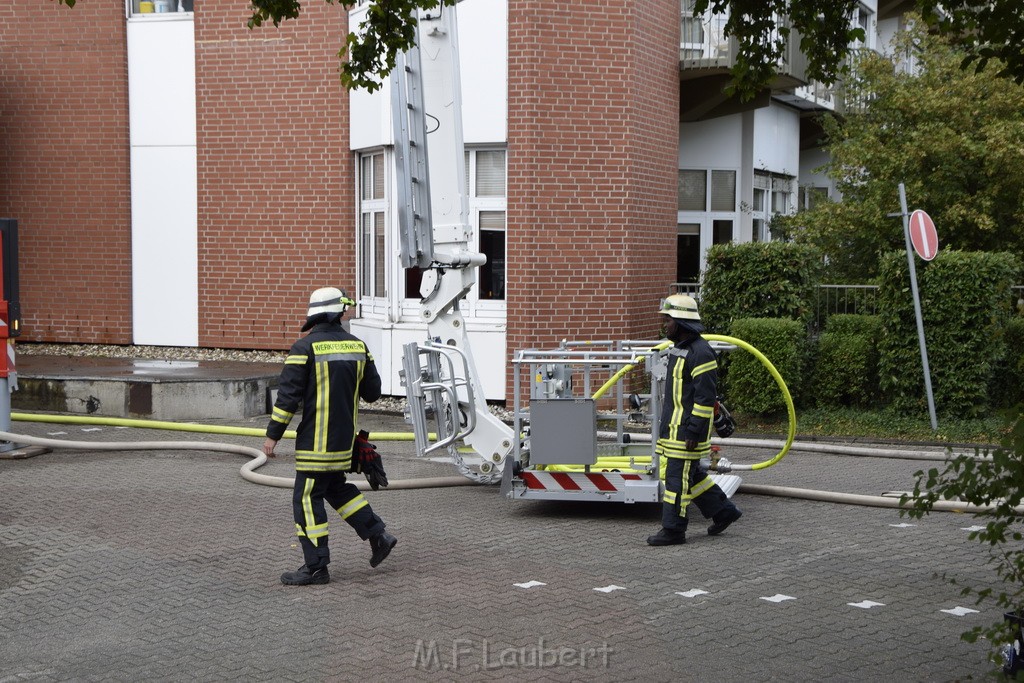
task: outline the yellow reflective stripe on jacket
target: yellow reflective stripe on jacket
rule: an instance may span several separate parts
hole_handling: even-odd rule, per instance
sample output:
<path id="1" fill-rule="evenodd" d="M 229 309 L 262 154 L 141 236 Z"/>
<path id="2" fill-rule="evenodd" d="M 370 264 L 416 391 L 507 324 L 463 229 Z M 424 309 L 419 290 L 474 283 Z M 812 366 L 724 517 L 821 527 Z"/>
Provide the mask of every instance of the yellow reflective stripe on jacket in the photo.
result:
<path id="1" fill-rule="evenodd" d="M 351 467 L 352 462 L 351 458 L 352 450 L 339 452 L 325 453 L 317 453 L 309 451 L 296 451 L 295 455 L 295 465 L 297 471 L 308 472 L 347 472 Z"/>
<path id="2" fill-rule="evenodd" d="M 668 438 L 662 438 L 658 440 L 656 447 L 656 453 L 665 457 L 691 460 L 698 459 L 709 454 L 711 449 L 710 439 L 703 441 L 697 442 L 696 450 L 691 451 L 686 449 L 684 442 Z"/>
<path id="3" fill-rule="evenodd" d="M 364 362 L 368 355 L 365 345 L 360 341 L 328 341 L 314 342 L 312 346 L 317 362 L 326 361 L 349 361 Z"/>
<path id="4" fill-rule="evenodd" d="M 287 425 L 293 417 L 295 413 L 288 412 L 275 406 L 272 411 L 271 418 L 273 420 Z"/>
<path id="5" fill-rule="evenodd" d="M 286 357 L 285 362 L 286 365 L 290 364 L 295 365 L 303 365 L 308 361 L 308 356 L 304 355 L 290 355 Z"/>
<path id="6" fill-rule="evenodd" d="M 319 452 L 326 452 L 329 418 L 330 386 L 329 370 L 327 362 L 318 360 L 315 365 L 316 397 L 313 450 Z"/>
<path id="7" fill-rule="evenodd" d="M 296 459 L 296 472 L 310 473 L 347 472 L 351 469 L 351 461 L 332 462 L 324 463 L 308 463 Z"/>
<path id="8" fill-rule="evenodd" d="M 695 403 L 693 407 L 692 414 L 698 417 L 707 418 L 709 419 L 713 418 L 714 412 L 714 407 L 697 404 Z"/>
<path id="9" fill-rule="evenodd" d="M 675 363 L 673 369 L 673 381 L 672 385 L 673 389 L 672 395 L 673 405 L 673 410 L 669 424 L 669 433 L 672 434 L 676 433 L 683 422 L 685 415 L 685 409 L 682 401 L 683 397 L 683 372 L 685 365 L 685 357 L 680 357 Z"/>
<path id="10" fill-rule="evenodd" d="M 691 377 L 696 377 L 701 374 L 708 371 L 717 369 L 717 361 L 710 361 L 695 367 L 691 373 Z"/>

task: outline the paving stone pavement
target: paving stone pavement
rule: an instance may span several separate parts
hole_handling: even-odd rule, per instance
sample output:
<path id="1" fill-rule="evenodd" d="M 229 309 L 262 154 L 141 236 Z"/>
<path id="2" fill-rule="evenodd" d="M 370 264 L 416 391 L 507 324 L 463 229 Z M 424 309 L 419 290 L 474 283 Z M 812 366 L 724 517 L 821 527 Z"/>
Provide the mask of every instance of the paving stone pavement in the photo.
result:
<path id="1" fill-rule="evenodd" d="M 643 539 L 658 528 L 658 506 L 506 500 L 493 487 L 468 486 L 368 492 L 367 497 L 400 541 L 389 559 L 372 570 L 369 550 L 339 518 L 331 518 L 332 582 L 325 586 L 281 586 L 279 574 L 302 564 L 291 518 L 290 490 L 248 483 L 238 474 L 245 457 L 206 451 L 132 451 L 130 441 L 199 441 L 259 445 L 262 439 L 141 429 L 14 422 L 13 432 L 64 439 L 125 442 L 124 452 L 60 450 L 24 460 L 0 460 L 0 681 L 351 681 L 355 680 L 942 681 L 981 679 L 993 670 L 986 643 L 964 644 L 959 633 L 1001 618 L 994 604 L 978 605 L 940 577 L 943 572 L 973 586 L 999 586 L 984 546 L 967 538 L 973 517 L 947 512 L 912 521 L 889 509 L 736 493 L 744 517 L 719 538 L 704 535 L 705 521 L 696 518 L 684 546 L 650 548 Z M 793 453 L 766 470 L 743 473 L 744 482 L 872 494 L 910 488 L 921 461 Z M 378 442 L 391 479 L 457 475 L 449 464 L 416 459 L 410 442 Z M 362 423 L 372 431 L 408 430 L 393 416 L 365 415 Z M 282 454 L 259 472 L 291 477 L 292 459 Z M 772 454 L 738 449 L 726 454 L 736 462 L 757 462 Z"/>

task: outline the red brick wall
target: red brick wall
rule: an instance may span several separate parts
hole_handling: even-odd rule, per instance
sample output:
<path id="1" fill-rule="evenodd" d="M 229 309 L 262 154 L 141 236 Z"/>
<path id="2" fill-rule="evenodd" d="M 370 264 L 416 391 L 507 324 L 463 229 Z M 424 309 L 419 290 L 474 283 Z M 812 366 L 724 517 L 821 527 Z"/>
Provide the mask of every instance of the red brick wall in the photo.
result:
<path id="1" fill-rule="evenodd" d="M 74 9 L 40 0 L 9 0 L 0 4 L 0 215 L 18 220 L 20 281 L 24 341 L 56 341 L 123 344 L 131 342 L 131 246 L 125 5 L 119 2 L 80 2 Z"/>
<path id="2" fill-rule="evenodd" d="M 554 346 L 561 339 L 655 338 L 659 324 L 656 308 L 675 276 L 679 0 L 509 0 L 508 233 L 508 350 Z"/>
<path id="3" fill-rule="evenodd" d="M 338 54 L 347 32 L 347 13 L 341 6 L 318 2 L 303 3 L 301 16 L 276 28 L 271 24 L 251 31 L 246 28 L 247 5 L 236 0 L 204 0 L 197 2 L 196 27 L 200 347 L 286 348 L 299 334 L 311 288 L 336 285 L 354 292 L 355 272 L 354 166 L 348 150 L 348 98 L 338 78 Z"/>

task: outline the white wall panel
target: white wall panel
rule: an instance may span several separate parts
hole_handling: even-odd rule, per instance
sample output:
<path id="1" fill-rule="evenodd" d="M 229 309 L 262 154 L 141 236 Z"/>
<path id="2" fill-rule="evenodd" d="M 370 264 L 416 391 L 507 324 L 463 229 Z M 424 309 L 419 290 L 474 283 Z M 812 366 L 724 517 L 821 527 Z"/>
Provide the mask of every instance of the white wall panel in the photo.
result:
<path id="1" fill-rule="evenodd" d="M 153 345 L 198 346 L 197 170 L 194 23 L 190 18 L 167 17 L 128 22 L 127 41 L 131 162 L 133 343 Z"/>
<path id="2" fill-rule="evenodd" d="M 197 176 L 195 147 L 133 147 L 131 154 L 132 183 L 133 343 L 149 345 L 196 346 L 198 342 Z"/>
<path id="3" fill-rule="evenodd" d="M 351 332 L 365 342 L 373 355 L 383 383 L 382 391 L 385 395 L 404 396 L 406 392 L 400 381 L 399 372 L 402 368 L 403 346 L 408 343 L 425 341 L 427 334 L 424 324 L 391 324 L 371 319 L 352 319 L 350 325 Z M 471 349 L 486 400 L 505 401 L 506 339 L 505 325 L 480 325 L 467 320 L 467 326 Z"/>
<path id="4" fill-rule="evenodd" d="M 679 123 L 679 168 L 737 168 L 741 166 L 743 134 L 741 113 L 692 123 Z"/>
<path id="5" fill-rule="evenodd" d="M 463 110 L 463 137 L 466 144 L 484 144 L 505 143 L 507 133 L 507 0 L 466 0 L 458 5 L 458 32 Z M 393 144 L 390 102 L 390 79 L 386 79 L 381 89 L 371 93 L 361 89 L 349 92 L 350 112 L 349 144 L 352 150 L 370 149 Z M 350 11 L 350 25 L 354 28 L 365 16 L 367 5 Z"/>
<path id="6" fill-rule="evenodd" d="M 196 145 L 196 124 L 194 24 L 190 19 L 166 20 L 128 21 L 127 37 L 130 137 L 132 146 L 151 145 Z"/>
<path id="7" fill-rule="evenodd" d="M 507 0 L 466 0 L 458 5 L 458 26 L 463 108 L 463 134 L 466 144 L 505 143 L 507 135 Z"/>
<path id="8" fill-rule="evenodd" d="M 795 110 L 774 104 L 754 111 L 754 168 L 796 177 L 799 172 L 799 156 L 800 128 L 799 113 Z"/>
<path id="9" fill-rule="evenodd" d="M 357 89 L 348 92 L 350 111 L 349 134 L 349 147 L 353 150 L 364 150 L 393 144 L 393 138 L 390 105 L 390 78 L 384 80 L 381 88 L 372 93 L 364 89 Z M 349 25 L 351 30 L 358 30 L 358 26 L 365 18 L 369 5 L 363 5 L 349 11 Z M 346 96 L 343 87 L 338 97 Z"/>

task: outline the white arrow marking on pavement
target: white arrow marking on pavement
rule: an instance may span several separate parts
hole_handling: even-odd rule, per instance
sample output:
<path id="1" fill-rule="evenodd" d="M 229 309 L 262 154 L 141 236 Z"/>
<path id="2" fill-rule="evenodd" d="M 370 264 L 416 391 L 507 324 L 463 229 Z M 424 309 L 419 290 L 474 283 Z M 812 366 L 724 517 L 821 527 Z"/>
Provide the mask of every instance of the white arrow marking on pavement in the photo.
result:
<path id="1" fill-rule="evenodd" d="M 980 531 L 985 529 L 988 527 L 978 525 L 974 525 L 969 527 L 961 528 L 961 530 L 972 532 L 976 531 Z"/>
<path id="2" fill-rule="evenodd" d="M 678 591 L 674 593 L 684 597 L 690 598 L 695 597 L 701 595 L 708 594 L 708 592 L 700 589 L 694 589 L 687 591 Z"/>
<path id="3" fill-rule="evenodd" d="M 905 523 L 902 523 L 898 524 L 890 524 L 889 526 L 897 528 L 907 528 L 917 526 L 914 524 Z"/>
<path id="4" fill-rule="evenodd" d="M 781 594 L 777 594 L 770 597 L 763 597 L 759 598 L 770 602 L 779 603 L 783 601 L 790 600 L 794 600 L 797 598 Z"/>
<path id="5" fill-rule="evenodd" d="M 942 612 L 956 616 L 962 616 L 973 613 L 978 613 L 978 610 L 958 606 L 954 608 L 946 610 L 939 610 Z"/>
<path id="6" fill-rule="evenodd" d="M 593 590 L 598 592 L 609 593 L 618 590 L 625 590 L 625 587 L 614 585 L 608 585 L 610 586 L 594 588 Z"/>
<path id="7" fill-rule="evenodd" d="M 547 585 L 548 584 L 538 581 L 533 580 L 523 583 L 516 583 L 512 585 L 522 588 L 527 589 L 534 587 Z"/>
<path id="8" fill-rule="evenodd" d="M 864 609 L 868 609 L 874 607 L 881 606 L 885 606 L 885 604 L 868 600 L 865 600 L 859 603 L 846 603 L 850 606 Z"/>

